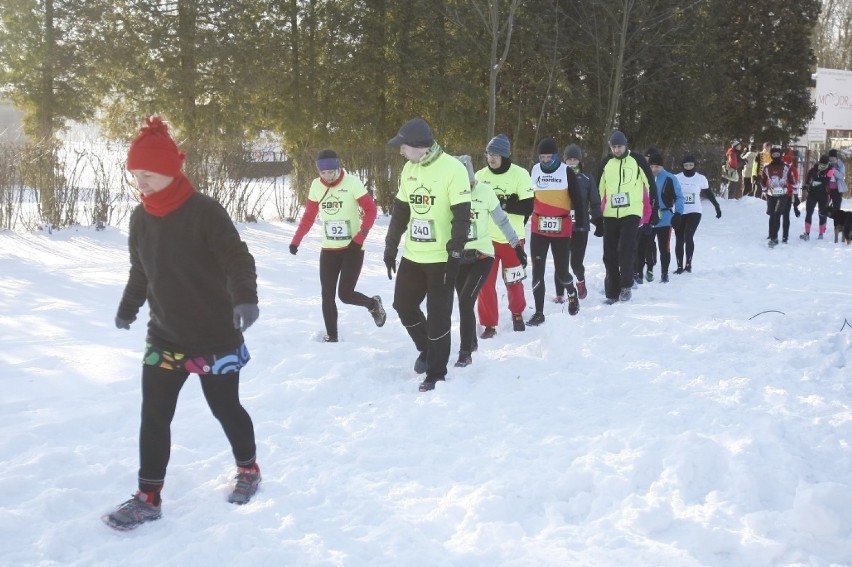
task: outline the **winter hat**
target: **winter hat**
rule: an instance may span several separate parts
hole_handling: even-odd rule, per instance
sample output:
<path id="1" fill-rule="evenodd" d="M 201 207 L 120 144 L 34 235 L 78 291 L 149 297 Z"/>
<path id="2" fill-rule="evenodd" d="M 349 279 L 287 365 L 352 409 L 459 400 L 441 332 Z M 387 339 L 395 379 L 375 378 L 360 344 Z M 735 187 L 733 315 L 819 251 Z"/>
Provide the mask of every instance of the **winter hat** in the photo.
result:
<path id="1" fill-rule="evenodd" d="M 685 154 L 683 157 L 681 164 L 690 163 L 696 164 L 696 160 L 693 154 Z"/>
<path id="2" fill-rule="evenodd" d="M 609 146 L 614 146 L 621 145 L 626 146 L 628 142 L 626 137 L 621 131 L 615 130 L 612 134 L 609 141 Z"/>
<path id="3" fill-rule="evenodd" d="M 558 145 L 556 141 L 552 138 L 544 138 L 539 142 L 538 149 L 538 155 L 549 154 L 558 155 Z"/>
<path id="4" fill-rule="evenodd" d="M 146 125 L 140 131 L 129 147 L 126 166 L 128 170 L 144 170 L 176 178 L 181 172 L 185 157 L 185 153 L 179 150 L 171 136 L 167 124 L 158 116 L 146 117 Z"/>
<path id="5" fill-rule="evenodd" d="M 663 166 L 663 157 L 659 151 L 653 148 L 650 148 L 647 153 L 647 158 L 649 165 L 654 165 Z"/>
<path id="6" fill-rule="evenodd" d="M 342 168 L 336 152 L 330 149 L 324 149 L 319 152 L 316 162 L 316 166 L 318 171 L 336 170 Z"/>
<path id="7" fill-rule="evenodd" d="M 837 158 L 839 157 L 837 149 L 830 149 L 828 153 L 828 157 L 832 157 Z"/>
<path id="8" fill-rule="evenodd" d="M 582 160 L 582 151 L 579 145 L 575 144 L 569 144 L 565 149 L 563 154 L 563 158 L 566 162 L 569 159 L 573 159 Z"/>
<path id="9" fill-rule="evenodd" d="M 782 154 L 782 151 L 781 146 L 777 145 L 772 145 L 770 151 L 770 155 L 776 154 L 776 153 L 780 155 Z"/>
<path id="10" fill-rule="evenodd" d="M 509 158 L 511 155 L 511 145 L 507 136 L 501 133 L 492 138 L 486 147 L 486 152 L 499 155 L 504 158 Z"/>
<path id="11" fill-rule="evenodd" d="M 738 139 L 733 139 L 731 143 L 731 147 L 736 147 L 736 146 L 741 144 L 741 141 Z"/>
<path id="12" fill-rule="evenodd" d="M 827 165 L 830 163 L 829 160 L 829 156 L 827 155 L 823 155 L 819 158 L 819 162 L 817 163 Z"/>
<path id="13" fill-rule="evenodd" d="M 457 156 L 457 158 L 461 163 L 465 165 L 469 178 L 471 184 L 475 183 L 475 177 L 474 170 L 471 158 L 469 155 L 464 155 L 460 156 Z"/>
<path id="14" fill-rule="evenodd" d="M 432 131 L 428 123 L 424 120 L 420 118 L 415 118 L 410 120 L 401 126 L 397 135 L 387 143 L 391 146 L 397 148 L 404 144 L 417 148 L 430 148 L 435 142 Z"/>

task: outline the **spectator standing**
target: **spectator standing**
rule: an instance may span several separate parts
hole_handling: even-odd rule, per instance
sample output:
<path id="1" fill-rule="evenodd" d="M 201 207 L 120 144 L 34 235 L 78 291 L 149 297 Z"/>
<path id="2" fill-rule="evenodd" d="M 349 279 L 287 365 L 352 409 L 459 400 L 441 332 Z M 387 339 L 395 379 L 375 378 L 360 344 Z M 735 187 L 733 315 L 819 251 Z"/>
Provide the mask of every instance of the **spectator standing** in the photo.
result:
<path id="1" fill-rule="evenodd" d="M 744 165 L 742 169 L 743 185 L 743 196 L 755 196 L 756 190 L 753 184 L 753 179 L 755 162 L 758 156 L 757 145 L 752 143 L 746 151 L 740 157 L 744 160 Z"/>

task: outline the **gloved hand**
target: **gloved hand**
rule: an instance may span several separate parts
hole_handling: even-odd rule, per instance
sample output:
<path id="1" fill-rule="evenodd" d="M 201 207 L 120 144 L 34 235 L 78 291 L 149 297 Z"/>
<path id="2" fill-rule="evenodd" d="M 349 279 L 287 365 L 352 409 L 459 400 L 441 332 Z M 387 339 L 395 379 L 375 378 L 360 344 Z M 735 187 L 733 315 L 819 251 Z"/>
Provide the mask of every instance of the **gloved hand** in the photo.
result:
<path id="1" fill-rule="evenodd" d="M 517 194 L 513 193 L 507 197 L 501 203 L 501 208 L 505 209 L 511 205 L 515 205 L 519 202 L 519 198 Z"/>
<path id="2" fill-rule="evenodd" d="M 794 194 L 793 201 L 793 207 L 794 213 L 797 218 L 800 217 L 801 213 L 799 209 L 800 201 L 798 194 Z"/>
<path id="3" fill-rule="evenodd" d="M 679 228 L 682 221 L 682 217 L 681 213 L 674 213 L 671 219 L 671 226 L 676 229 Z"/>
<path id="4" fill-rule="evenodd" d="M 528 263 L 528 258 L 525 252 L 522 244 L 517 244 L 514 249 L 517 257 L 523 267 L 526 268 Z"/>
<path id="5" fill-rule="evenodd" d="M 131 324 L 136 320 L 136 316 L 130 319 L 124 319 L 117 315 L 115 317 L 115 324 L 116 328 L 121 329 L 129 330 Z"/>
<path id="6" fill-rule="evenodd" d="M 648 235 L 652 234 L 653 230 L 652 226 L 649 222 L 645 224 L 640 226 L 639 229 L 640 234 L 647 236 Z"/>
<path id="7" fill-rule="evenodd" d="M 298 246 L 294 245 L 295 244 L 290 244 L 289 246 L 289 250 L 292 255 L 296 255 L 298 251 Z"/>
<path id="8" fill-rule="evenodd" d="M 384 253 L 384 257 L 383 257 L 387 270 L 388 279 L 392 281 L 392 273 L 396 273 L 396 257 L 398 250 L 397 248 L 392 248 L 386 247 Z"/>
<path id="9" fill-rule="evenodd" d="M 604 227 L 603 222 L 599 220 L 597 223 L 593 223 L 595 226 L 594 236 L 597 237 L 603 237 L 604 235 Z"/>
<path id="10" fill-rule="evenodd" d="M 233 320 L 234 328 L 238 329 L 242 332 L 246 331 L 259 317 L 259 307 L 255 304 L 243 303 L 234 307 L 233 312 Z"/>
<path id="11" fill-rule="evenodd" d="M 444 281 L 445 285 L 450 287 L 454 287 L 456 279 L 458 275 L 460 264 L 460 258 L 451 256 L 448 259 L 446 264 Z"/>
<path id="12" fill-rule="evenodd" d="M 353 240 L 351 240 L 347 247 L 347 250 L 351 252 L 357 252 L 362 250 L 362 244 L 357 242 Z"/>
<path id="13" fill-rule="evenodd" d="M 716 209 L 716 217 L 717 219 L 721 218 L 722 214 L 720 207 L 717 206 Z"/>

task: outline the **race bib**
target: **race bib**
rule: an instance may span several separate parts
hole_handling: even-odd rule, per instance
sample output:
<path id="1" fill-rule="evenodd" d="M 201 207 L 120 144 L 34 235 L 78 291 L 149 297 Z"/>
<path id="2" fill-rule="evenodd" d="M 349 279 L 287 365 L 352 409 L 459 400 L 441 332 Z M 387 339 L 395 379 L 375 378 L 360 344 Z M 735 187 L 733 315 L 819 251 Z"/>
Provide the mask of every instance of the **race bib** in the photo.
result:
<path id="1" fill-rule="evenodd" d="M 615 208 L 619 208 L 626 207 L 630 205 L 629 194 L 625 193 L 617 193 L 610 196 L 610 203 L 611 207 Z"/>
<path id="2" fill-rule="evenodd" d="M 325 221 L 324 226 L 326 237 L 330 240 L 351 240 L 351 232 L 348 220 L 328 220 L 330 221 Z"/>
<path id="3" fill-rule="evenodd" d="M 570 212 L 570 217 L 572 221 L 572 224 L 575 223 L 575 211 L 573 208 Z"/>
<path id="4" fill-rule="evenodd" d="M 436 240 L 434 229 L 434 221 L 425 219 L 413 219 L 410 226 L 410 237 L 412 241 L 421 242 L 435 242 Z"/>
<path id="5" fill-rule="evenodd" d="M 511 284 L 520 282 L 527 277 L 525 269 L 522 265 L 517 265 L 519 266 L 508 268 L 503 268 L 503 277 L 505 284 Z"/>
<path id="6" fill-rule="evenodd" d="M 784 188 L 780 187 L 773 187 L 770 192 L 773 197 L 777 197 L 781 196 L 786 192 Z"/>
<path id="7" fill-rule="evenodd" d="M 538 216 L 538 231 L 542 233 L 560 233 L 562 230 L 562 217 L 554 217 Z"/>
<path id="8" fill-rule="evenodd" d="M 688 194 L 684 194 L 684 203 L 687 204 L 693 204 L 697 201 L 695 201 L 696 195 L 695 193 L 686 193 Z"/>
<path id="9" fill-rule="evenodd" d="M 476 225 L 474 222 L 470 222 L 469 229 L 467 239 L 468 241 L 472 241 L 477 239 L 477 230 Z"/>

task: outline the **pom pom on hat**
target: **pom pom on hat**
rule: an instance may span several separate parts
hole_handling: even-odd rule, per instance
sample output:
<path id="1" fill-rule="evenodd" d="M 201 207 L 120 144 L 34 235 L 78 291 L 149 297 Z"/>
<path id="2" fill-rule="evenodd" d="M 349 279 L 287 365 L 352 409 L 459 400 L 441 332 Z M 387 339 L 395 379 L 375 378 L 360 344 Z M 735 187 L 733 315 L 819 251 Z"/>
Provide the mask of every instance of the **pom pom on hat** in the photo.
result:
<path id="1" fill-rule="evenodd" d="M 569 159 L 573 159 L 582 160 L 582 151 L 579 145 L 575 144 L 571 144 L 566 147 L 564 151 L 563 158 L 566 162 Z"/>
<path id="2" fill-rule="evenodd" d="M 556 141 L 552 138 L 545 138 L 540 141 L 538 148 L 538 155 L 553 154 L 558 155 L 558 146 Z"/>
<path id="3" fill-rule="evenodd" d="M 507 136 L 501 133 L 492 138 L 486 147 L 486 152 L 499 155 L 504 158 L 509 158 L 511 155 L 511 145 Z"/>
<path id="4" fill-rule="evenodd" d="M 146 117 L 146 123 L 132 142 L 128 151 L 127 160 L 127 170 L 144 170 L 172 177 L 178 176 L 181 172 L 185 157 L 185 153 L 179 150 L 171 136 L 167 125 L 160 116 Z"/>
<path id="5" fill-rule="evenodd" d="M 609 146 L 616 146 L 620 145 L 627 146 L 627 139 L 625 135 L 620 131 L 616 130 L 612 134 L 609 141 Z"/>
<path id="6" fill-rule="evenodd" d="M 341 165 L 338 156 L 335 151 L 328 149 L 324 149 L 319 152 L 316 162 L 317 171 L 327 171 L 340 169 Z"/>

